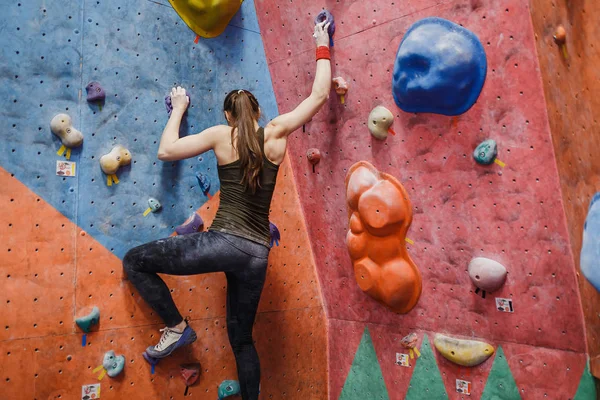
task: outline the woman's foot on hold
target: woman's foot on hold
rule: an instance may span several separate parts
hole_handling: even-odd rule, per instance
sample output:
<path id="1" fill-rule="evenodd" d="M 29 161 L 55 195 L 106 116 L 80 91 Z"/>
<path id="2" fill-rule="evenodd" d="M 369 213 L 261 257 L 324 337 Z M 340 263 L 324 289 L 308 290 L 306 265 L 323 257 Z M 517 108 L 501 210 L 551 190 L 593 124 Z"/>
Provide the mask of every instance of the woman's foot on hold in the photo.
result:
<path id="1" fill-rule="evenodd" d="M 168 356 L 178 348 L 188 345 L 196 341 L 197 337 L 194 330 L 186 324 L 184 330 L 178 330 L 177 327 L 172 328 L 166 327 L 161 329 L 162 335 L 158 344 L 154 346 L 150 346 L 146 349 L 146 353 L 153 358 L 163 358 Z"/>

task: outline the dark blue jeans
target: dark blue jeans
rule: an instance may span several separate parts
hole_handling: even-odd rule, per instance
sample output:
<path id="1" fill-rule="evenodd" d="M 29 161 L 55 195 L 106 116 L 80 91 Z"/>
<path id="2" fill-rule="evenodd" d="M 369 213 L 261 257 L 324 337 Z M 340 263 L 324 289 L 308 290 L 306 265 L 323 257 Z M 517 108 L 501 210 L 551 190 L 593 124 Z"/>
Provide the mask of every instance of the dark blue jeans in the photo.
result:
<path id="1" fill-rule="evenodd" d="M 187 235 L 170 237 L 145 244 L 130 250 L 123 259 L 123 265 L 129 279 L 137 289 L 143 299 L 153 308 L 169 327 L 179 324 L 183 319 L 172 298 L 169 288 L 157 274 L 190 275 L 224 271 L 227 279 L 227 304 L 226 318 L 229 340 L 235 356 L 243 400 L 258 399 L 260 376 L 260 365 L 258 355 L 253 343 L 252 332 L 259 301 L 264 284 L 268 262 L 269 248 L 243 238 L 219 232 L 209 231 Z"/>

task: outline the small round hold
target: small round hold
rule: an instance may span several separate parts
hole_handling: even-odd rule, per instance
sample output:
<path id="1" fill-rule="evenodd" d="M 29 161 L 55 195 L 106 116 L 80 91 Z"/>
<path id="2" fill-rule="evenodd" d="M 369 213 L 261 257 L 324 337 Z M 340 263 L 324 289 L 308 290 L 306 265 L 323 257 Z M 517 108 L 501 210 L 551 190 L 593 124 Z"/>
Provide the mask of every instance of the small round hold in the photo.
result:
<path id="1" fill-rule="evenodd" d="M 379 140 L 385 140 L 389 133 L 394 133 L 392 128 L 394 117 L 390 110 L 382 106 L 377 106 L 371 111 L 367 125 L 369 130 L 374 137 Z"/>
<path id="2" fill-rule="evenodd" d="M 377 23 L 377 22 L 374 18 L 372 21 L 373 26 L 374 25 L 378 24 Z"/>
<path id="3" fill-rule="evenodd" d="M 321 158 L 321 154 L 319 149 L 313 148 L 312 148 L 307 151 L 307 158 L 309 162 L 313 165 L 315 165 L 319 163 Z"/>
<path id="4" fill-rule="evenodd" d="M 497 146 L 496 142 L 492 139 L 487 139 L 478 145 L 474 151 L 473 156 L 475 160 L 478 164 L 485 165 L 489 165 L 493 163 L 497 156 Z"/>
<path id="5" fill-rule="evenodd" d="M 149 198 L 148 203 L 148 208 L 150 208 L 151 212 L 154 213 L 158 212 L 162 207 L 161 203 L 156 199 L 154 198 Z"/>
<path id="6" fill-rule="evenodd" d="M 98 82 L 91 82 L 86 86 L 87 100 L 89 102 L 101 102 L 105 100 L 106 95 L 104 90 Z"/>
<path id="7" fill-rule="evenodd" d="M 334 88 L 336 92 L 336 94 L 340 95 L 344 95 L 348 92 L 349 86 L 347 82 L 343 77 L 334 77 L 332 81 L 334 85 Z"/>
<path id="8" fill-rule="evenodd" d="M 83 231 L 80 232 L 80 236 L 84 237 L 85 235 L 86 237 L 86 231 L 81 230 Z"/>
<path id="9" fill-rule="evenodd" d="M 554 39 L 557 44 L 559 45 L 563 45 L 566 41 L 566 32 L 565 28 L 561 25 L 559 25 L 556 30 L 554 35 Z"/>

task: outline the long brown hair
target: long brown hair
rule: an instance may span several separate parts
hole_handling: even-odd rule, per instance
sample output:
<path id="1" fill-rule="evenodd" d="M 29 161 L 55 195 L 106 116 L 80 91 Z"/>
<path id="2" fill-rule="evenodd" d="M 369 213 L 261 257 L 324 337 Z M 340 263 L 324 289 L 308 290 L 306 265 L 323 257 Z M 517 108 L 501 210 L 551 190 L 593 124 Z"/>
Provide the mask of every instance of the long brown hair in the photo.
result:
<path id="1" fill-rule="evenodd" d="M 260 185 L 260 175 L 262 171 L 263 158 L 259 141 L 255 130 L 254 121 L 259 119 L 260 111 L 258 102 L 253 94 L 245 90 L 233 90 L 225 97 L 223 110 L 229 112 L 231 117 L 231 141 L 239 157 L 242 174 L 242 179 L 240 183 L 248 189 L 254 194 Z M 234 134 L 236 127 L 238 133 L 236 145 L 233 144 Z"/>

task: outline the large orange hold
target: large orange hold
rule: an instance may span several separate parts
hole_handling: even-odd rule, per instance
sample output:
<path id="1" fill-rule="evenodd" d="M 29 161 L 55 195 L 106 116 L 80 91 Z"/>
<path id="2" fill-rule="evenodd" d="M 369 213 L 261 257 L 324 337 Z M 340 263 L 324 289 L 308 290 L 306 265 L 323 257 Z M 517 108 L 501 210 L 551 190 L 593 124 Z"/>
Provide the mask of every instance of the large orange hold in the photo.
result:
<path id="1" fill-rule="evenodd" d="M 412 207 L 406 191 L 399 181 L 392 176 L 378 171 L 374 166 L 367 162 L 362 161 L 353 165 L 348 172 L 345 182 L 349 220 L 349 229 L 346 241 L 353 264 L 357 283 L 364 292 L 397 313 L 408 313 L 416 304 L 421 294 L 422 280 L 419 270 L 408 254 L 405 243 L 406 233 L 412 221 Z"/>
<path id="2" fill-rule="evenodd" d="M 169 0 L 173 7 L 185 23 L 198 35 L 207 38 L 212 38 L 221 34 L 240 7 L 243 0 Z"/>

